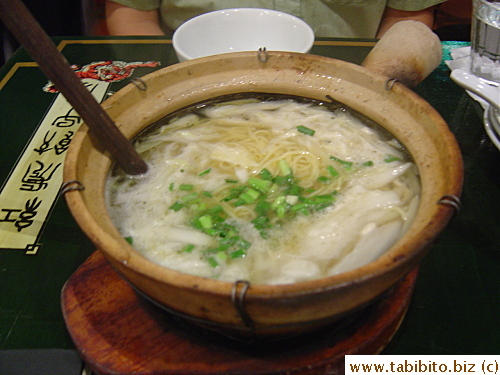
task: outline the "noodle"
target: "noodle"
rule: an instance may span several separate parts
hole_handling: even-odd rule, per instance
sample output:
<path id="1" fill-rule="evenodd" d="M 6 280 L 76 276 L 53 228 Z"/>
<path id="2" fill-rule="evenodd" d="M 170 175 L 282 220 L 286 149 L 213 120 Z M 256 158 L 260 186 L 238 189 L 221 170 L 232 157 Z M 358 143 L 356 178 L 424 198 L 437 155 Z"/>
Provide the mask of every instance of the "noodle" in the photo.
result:
<path id="1" fill-rule="evenodd" d="M 253 283 L 289 283 L 322 277 L 353 269 L 376 259 L 395 243 L 408 227 L 416 213 L 420 188 L 417 169 L 396 141 L 383 135 L 343 109 L 330 110 L 324 106 L 288 100 L 262 101 L 251 99 L 214 104 L 174 118 L 138 140 L 135 147 L 149 165 L 149 172 L 143 176 L 128 176 L 116 170 L 108 179 L 108 203 L 110 215 L 123 236 L 132 239 L 134 248 L 149 259 L 167 267 L 201 276 L 230 281 L 246 279 Z"/>

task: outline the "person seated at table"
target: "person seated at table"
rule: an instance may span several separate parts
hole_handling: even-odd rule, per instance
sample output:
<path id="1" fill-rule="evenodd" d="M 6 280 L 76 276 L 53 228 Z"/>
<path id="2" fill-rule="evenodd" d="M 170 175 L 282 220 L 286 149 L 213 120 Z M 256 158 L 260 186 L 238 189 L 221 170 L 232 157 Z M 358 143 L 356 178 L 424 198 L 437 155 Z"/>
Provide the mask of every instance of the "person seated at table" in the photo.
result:
<path id="1" fill-rule="evenodd" d="M 243 0 L 221 0 L 217 1 L 201 0 L 106 0 L 106 18 L 109 35 L 171 35 L 174 30 L 187 20 L 203 13 L 222 9 L 244 7 L 255 7 L 279 10 L 303 19 L 312 27 L 317 37 L 378 38 L 382 36 L 394 23 L 408 19 L 420 21 L 432 28 L 436 6 L 447 0 L 309 0 L 287 1 L 283 6 L 279 6 L 274 0 L 247 1 Z"/>

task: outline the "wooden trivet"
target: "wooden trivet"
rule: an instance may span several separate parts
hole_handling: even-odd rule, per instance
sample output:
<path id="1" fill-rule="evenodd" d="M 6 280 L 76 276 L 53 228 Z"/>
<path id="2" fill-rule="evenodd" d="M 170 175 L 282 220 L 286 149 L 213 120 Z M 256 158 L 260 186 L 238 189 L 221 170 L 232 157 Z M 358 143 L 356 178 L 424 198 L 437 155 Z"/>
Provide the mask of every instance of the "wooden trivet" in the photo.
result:
<path id="1" fill-rule="evenodd" d="M 416 268 L 396 285 L 390 292 L 355 316 L 316 332 L 291 339 L 253 345 L 238 342 L 194 326 L 164 311 L 136 293 L 112 268 L 100 252 L 96 250 L 67 281 L 62 291 L 62 309 L 69 332 L 84 361 L 98 374 L 156 374 L 210 375 L 261 374 L 344 374 L 344 356 L 348 354 L 377 354 L 387 345 L 397 330 L 404 316 L 410 301 L 417 274 Z"/>

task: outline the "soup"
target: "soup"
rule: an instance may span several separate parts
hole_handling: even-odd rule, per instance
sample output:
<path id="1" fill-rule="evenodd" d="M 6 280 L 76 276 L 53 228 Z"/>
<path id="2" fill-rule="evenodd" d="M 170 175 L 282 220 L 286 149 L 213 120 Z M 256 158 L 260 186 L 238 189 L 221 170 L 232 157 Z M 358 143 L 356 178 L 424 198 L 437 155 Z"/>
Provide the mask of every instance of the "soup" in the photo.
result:
<path id="1" fill-rule="evenodd" d="M 136 140 L 135 147 L 149 165 L 149 172 L 142 176 L 129 176 L 115 169 L 108 178 L 107 198 L 109 213 L 117 228 L 135 249 L 153 262 L 186 273 L 228 281 L 247 280 L 252 283 L 283 284 L 314 279 L 352 270 L 378 258 L 398 240 L 409 226 L 418 209 L 420 188 L 417 168 L 400 144 L 383 130 L 340 106 L 288 98 L 277 100 L 247 98 L 197 106 L 169 116 Z"/>

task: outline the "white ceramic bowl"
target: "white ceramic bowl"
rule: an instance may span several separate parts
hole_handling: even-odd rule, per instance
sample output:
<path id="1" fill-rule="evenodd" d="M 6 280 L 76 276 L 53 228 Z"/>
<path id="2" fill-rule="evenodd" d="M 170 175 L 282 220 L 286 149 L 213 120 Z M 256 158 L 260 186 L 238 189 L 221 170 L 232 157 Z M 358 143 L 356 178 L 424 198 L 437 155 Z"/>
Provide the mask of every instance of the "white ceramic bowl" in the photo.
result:
<path id="1" fill-rule="evenodd" d="M 264 47 L 269 51 L 282 51 L 306 53 L 310 51 L 314 41 L 314 33 L 310 26 L 301 19 L 286 13 L 273 10 L 256 8 L 235 8 L 209 12 L 188 20 L 177 29 L 173 36 L 173 46 L 180 62 L 201 57 L 231 52 L 256 51 Z"/>

